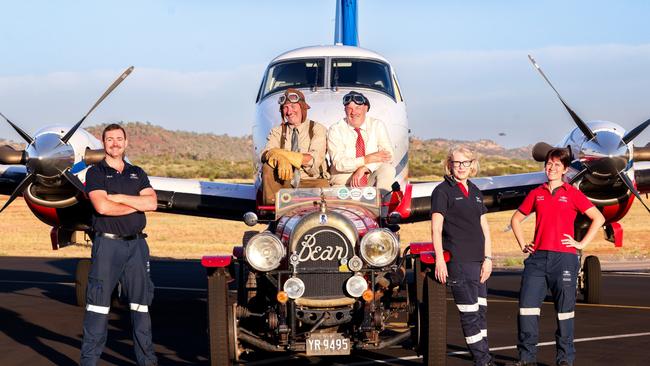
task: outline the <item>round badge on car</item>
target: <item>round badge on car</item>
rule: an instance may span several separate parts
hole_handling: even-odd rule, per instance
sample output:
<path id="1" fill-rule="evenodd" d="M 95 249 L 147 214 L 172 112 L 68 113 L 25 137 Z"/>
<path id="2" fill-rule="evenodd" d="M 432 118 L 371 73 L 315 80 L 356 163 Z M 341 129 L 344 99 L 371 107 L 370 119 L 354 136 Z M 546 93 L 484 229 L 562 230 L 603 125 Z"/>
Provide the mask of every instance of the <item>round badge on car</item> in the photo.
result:
<path id="1" fill-rule="evenodd" d="M 349 198 L 350 197 L 350 193 L 349 189 L 345 187 L 342 187 L 338 190 L 337 195 L 338 199 L 345 200 Z"/>

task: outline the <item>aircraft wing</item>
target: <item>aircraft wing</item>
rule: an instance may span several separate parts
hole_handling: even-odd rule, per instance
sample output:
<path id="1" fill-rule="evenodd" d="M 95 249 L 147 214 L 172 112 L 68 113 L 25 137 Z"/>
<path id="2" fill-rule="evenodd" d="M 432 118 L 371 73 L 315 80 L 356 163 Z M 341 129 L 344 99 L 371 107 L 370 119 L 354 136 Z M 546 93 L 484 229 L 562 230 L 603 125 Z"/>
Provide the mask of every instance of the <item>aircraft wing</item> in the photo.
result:
<path id="1" fill-rule="evenodd" d="M 183 179 L 156 177 L 150 177 L 150 181 L 158 196 L 158 211 L 178 214 L 236 220 L 243 221 L 243 214 L 249 211 L 255 211 L 256 190 L 254 184 L 240 184 L 222 183 Z M 26 167 L 21 165 L 0 165 L 0 194 L 9 196 L 26 176 Z"/>
<path id="2" fill-rule="evenodd" d="M 158 207 L 157 211 L 178 214 L 236 220 L 242 221 L 244 213 L 256 210 L 256 187 L 252 184 L 242 184 L 211 182 L 185 179 L 157 177 L 150 177 L 150 181 L 157 194 L 158 202 Z"/>
<path id="3" fill-rule="evenodd" d="M 474 178 L 470 180 L 482 191 L 484 198 L 484 202 L 490 213 L 491 212 L 516 209 L 528 193 L 534 188 L 547 181 L 545 173 L 541 171 L 539 172 L 529 173 L 490 177 Z M 410 214 L 402 222 L 414 222 L 430 220 L 431 194 L 433 190 L 440 182 L 423 182 L 421 183 L 413 183 L 411 192 L 410 207 L 405 207 L 407 213 L 410 208 Z"/>

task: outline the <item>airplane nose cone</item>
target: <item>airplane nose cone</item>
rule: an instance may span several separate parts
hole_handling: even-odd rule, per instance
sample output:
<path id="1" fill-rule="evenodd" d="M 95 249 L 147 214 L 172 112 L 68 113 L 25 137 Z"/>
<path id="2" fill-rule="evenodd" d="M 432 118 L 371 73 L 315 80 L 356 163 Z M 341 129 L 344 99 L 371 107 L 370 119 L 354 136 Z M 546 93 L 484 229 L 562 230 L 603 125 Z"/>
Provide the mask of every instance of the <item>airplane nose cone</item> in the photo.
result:
<path id="1" fill-rule="evenodd" d="M 27 162 L 26 167 L 30 173 L 34 173 L 46 177 L 52 177 L 62 174 L 60 173 L 74 164 L 74 149 L 68 144 L 63 143 L 59 135 L 52 133 L 48 133 L 37 137 L 26 149 Z"/>
<path id="2" fill-rule="evenodd" d="M 620 136 L 612 132 L 606 131 L 600 131 L 595 134 L 595 138 L 587 141 L 581 146 L 579 160 L 588 167 L 591 172 L 603 176 L 607 176 L 616 175 L 625 168 L 629 162 L 629 153 L 627 145 L 623 142 Z"/>

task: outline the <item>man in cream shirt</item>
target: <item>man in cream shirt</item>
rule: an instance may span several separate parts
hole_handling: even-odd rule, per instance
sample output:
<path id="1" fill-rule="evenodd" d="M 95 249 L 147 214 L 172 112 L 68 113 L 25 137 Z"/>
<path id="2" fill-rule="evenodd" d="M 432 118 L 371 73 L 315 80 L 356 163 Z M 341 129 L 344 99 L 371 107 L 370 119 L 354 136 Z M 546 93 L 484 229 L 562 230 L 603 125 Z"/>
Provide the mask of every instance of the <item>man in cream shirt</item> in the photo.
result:
<path id="1" fill-rule="evenodd" d="M 366 115 L 371 106 L 369 100 L 359 92 L 351 91 L 343 97 L 343 101 L 346 117 L 332 125 L 329 129 L 327 142 L 328 150 L 331 160 L 331 185 L 345 185 L 354 187 L 375 186 L 381 190 L 382 196 L 391 191 L 391 186 L 395 179 L 395 169 L 392 164 L 393 148 L 384 123 L 380 120 Z"/>

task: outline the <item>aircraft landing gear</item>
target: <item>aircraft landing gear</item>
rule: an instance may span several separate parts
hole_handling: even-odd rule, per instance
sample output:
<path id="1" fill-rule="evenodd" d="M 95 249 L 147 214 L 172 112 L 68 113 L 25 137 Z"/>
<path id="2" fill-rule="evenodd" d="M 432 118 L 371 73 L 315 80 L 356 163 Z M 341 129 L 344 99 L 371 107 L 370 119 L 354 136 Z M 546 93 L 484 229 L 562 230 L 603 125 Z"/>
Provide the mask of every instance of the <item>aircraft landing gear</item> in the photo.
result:
<path id="1" fill-rule="evenodd" d="M 583 294 L 585 303 L 594 304 L 600 303 L 601 278 L 602 278 L 600 261 L 597 256 L 586 256 L 578 278 L 578 291 Z"/>
<path id="2" fill-rule="evenodd" d="M 596 304 L 600 302 L 601 278 L 602 280 L 601 267 L 600 262 L 597 256 L 590 255 L 583 259 L 583 254 L 582 250 L 578 250 L 578 255 L 581 266 L 578 276 L 577 291 L 577 295 L 583 294 L 583 302 L 591 304 Z M 590 222 L 585 216 L 579 216 L 576 221 L 574 231 L 576 240 L 582 240 L 588 229 Z"/>

